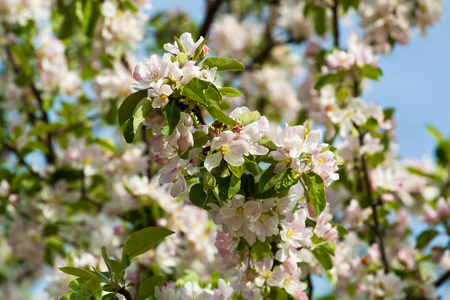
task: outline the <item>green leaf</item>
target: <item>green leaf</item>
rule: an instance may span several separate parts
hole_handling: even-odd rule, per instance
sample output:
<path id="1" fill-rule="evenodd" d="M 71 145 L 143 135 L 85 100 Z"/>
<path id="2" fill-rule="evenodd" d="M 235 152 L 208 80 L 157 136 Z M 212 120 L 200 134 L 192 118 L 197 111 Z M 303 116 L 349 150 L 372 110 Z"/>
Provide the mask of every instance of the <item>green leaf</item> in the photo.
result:
<path id="1" fill-rule="evenodd" d="M 258 144 L 267 148 L 271 151 L 275 151 L 277 148 L 277 147 L 273 141 L 274 140 L 268 139 L 260 139 L 258 142 Z"/>
<path id="2" fill-rule="evenodd" d="M 314 256 L 319 262 L 325 270 L 330 270 L 333 266 L 332 260 L 329 253 L 327 251 L 320 247 L 318 247 L 314 249 L 313 248 L 312 252 Z"/>
<path id="3" fill-rule="evenodd" d="M 87 37 L 91 38 L 93 37 L 96 25 L 101 13 L 100 3 L 97 1 L 87 1 L 86 4 L 85 14 L 87 17 L 85 18 L 84 27 L 84 32 Z"/>
<path id="4" fill-rule="evenodd" d="M 346 73 L 345 71 L 340 71 L 336 73 L 327 74 L 323 76 L 320 77 L 317 81 L 314 87 L 317 90 L 319 90 L 324 86 L 332 83 L 341 82 L 345 79 Z"/>
<path id="5" fill-rule="evenodd" d="M 416 242 L 416 249 L 418 249 L 420 250 L 427 246 L 438 234 L 439 233 L 435 230 L 431 229 L 429 230 L 424 231 L 417 237 Z"/>
<path id="6" fill-rule="evenodd" d="M 194 144 L 194 148 L 204 146 L 210 139 L 210 135 L 205 132 L 201 130 L 199 130 L 193 133 Z"/>
<path id="7" fill-rule="evenodd" d="M 203 188 L 203 184 L 199 183 L 192 185 L 189 192 L 189 198 L 192 203 L 199 207 L 203 208 L 206 202 L 207 197 L 207 193 L 205 192 Z"/>
<path id="8" fill-rule="evenodd" d="M 270 255 L 271 251 L 271 247 L 270 242 L 261 242 L 261 241 L 257 239 L 254 245 L 252 246 L 251 251 L 251 256 L 257 260 L 255 261 L 260 261 L 266 257 L 267 257 Z"/>
<path id="9" fill-rule="evenodd" d="M 83 171 L 81 170 L 74 169 L 71 167 L 67 166 L 63 166 L 55 171 L 53 174 L 51 174 L 49 182 L 52 184 L 56 183 L 60 180 L 64 180 L 68 182 L 71 182 L 79 180 L 83 178 Z"/>
<path id="10" fill-rule="evenodd" d="M 277 287 L 271 286 L 270 288 L 270 292 L 269 299 L 284 300 L 290 299 L 288 297 L 288 295 L 284 289 Z"/>
<path id="11" fill-rule="evenodd" d="M 385 108 L 383 111 L 384 115 L 384 119 L 387 120 L 392 118 L 395 111 L 395 109 L 393 108 Z"/>
<path id="12" fill-rule="evenodd" d="M 175 129 L 178 125 L 181 119 L 181 114 L 179 109 L 173 100 L 170 105 L 166 105 L 163 110 L 166 117 L 167 125 L 161 129 L 161 133 L 164 135 L 168 135 L 172 134 Z"/>
<path id="13" fill-rule="evenodd" d="M 125 128 L 123 132 L 124 137 L 127 143 L 131 143 L 133 142 L 135 137 L 135 133 L 133 129 L 134 127 L 133 122 L 134 124 L 134 121 L 132 117 L 131 119 L 129 119 Z"/>
<path id="14" fill-rule="evenodd" d="M 314 211 L 317 217 L 319 216 L 321 212 L 325 209 L 326 205 L 326 200 L 324 183 L 320 176 L 312 172 L 304 174 L 304 177 L 308 190 L 309 201 L 311 201 Z"/>
<path id="15" fill-rule="evenodd" d="M 156 275 L 142 281 L 139 286 L 139 292 L 138 290 L 137 300 L 144 300 L 154 295 L 155 287 L 159 287 L 160 286 L 165 282 L 165 278 L 162 276 Z"/>
<path id="16" fill-rule="evenodd" d="M 214 119 L 219 121 L 224 124 L 231 126 L 236 126 L 236 121 L 231 118 L 225 114 L 222 110 L 217 104 L 216 102 L 208 101 L 208 106 L 207 104 L 206 109 L 208 112 Z"/>
<path id="17" fill-rule="evenodd" d="M 141 90 L 131 94 L 127 97 L 125 99 L 118 109 L 118 119 L 119 125 L 123 124 L 132 117 L 136 107 L 140 103 L 142 99 L 146 98 L 148 94 L 148 90 Z"/>
<path id="18" fill-rule="evenodd" d="M 221 95 L 225 97 L 243 97 L 244 95 L 238 90 L 234 88 L 230 87 L 223 87 L 218 89 Z"/>
<path id="19" fill-rule="evenodd" d="M 437 142 L 442 142 L 444 141 L 444 137 L 442 135 L 439 131 L 439 130 L 432 126 L 432 125 L 428 125 L 427 124 L 426 129 L 430 135 L 431 135 L 435 138 Z"/>
<path id="20" fill-rule="evenodd" d="M 223 58 L 209 57 L 203 61 L 202 66 L 203 69 L 207 68 L 210 69 L 217 67 L 217 71 L 241 71 L 245 70 L 245 66 L 242 63 L 230 58 Z"/>
<path id="21" fill-rule="evenodd" d="M 361 73 L 362 77 L 364 77 L 377 81 L 379 76 L 382 76 L 382 72 L 379 68 L 372 66 L 374 65 L 366 64 L 361 69 Z"/>
<path id="22" fill-rule="evenodd" d="M 137 132 L 140 128 L 150 113 L 152 109 L 151 102 L 148 98 L 143 98 L 138 104 L 135 109 L 133 113 L 133 133 L 136 135 Z"/>
<path id="23" fill-rule="evenodd" d="M 203 188 L 204 190 L 213 189 L 216 185 L 216 181 L 215 176 L 208 172 L 202 172 L 203 176 L 202 182 Z"/>
<path id="24" fill-rule="evenodd" d="M 174 232 L 162 227 L 148 227 L 133 233 L 129 238 L 125 244 L 122 254 L 122 260 L 124 259 L 126 254 L 128 254 L 130 259 L 135 257 L 146 252 L 154 247 L 159 242 L 167 236 L 173 234 Z"/>
<path id="25" fill-rule="evenodd" d="M 260 113 L 257 111 L 248 111 L 250 112 L 245 112 L 239 115 L 237 119 L 237 121 L 242 125 L 240 126 L 245 126 L 257 121 L 261 118 Z"/>
<path id="26" fill-rule="evenodd" d="M 61 298 L 58 300 L 70 300 L 70 298 L 72 294 L 73 293 L 69 293 L 65 295 Z"/>
<path id="27" fill-rule="evenodd" d="M 348 230 L 342 225 L 340 224 L 334 223 L 331 225 L 335 226 L 338 232 L 339 237 L 342 241 L 347 234 L 348 234 Z"/>
<path id="28" fill-rule="evenodd" d="M 218 102 L 218 103 L 222 102 L 222 97 L 219 91 L 215 85 L 209 82 L 205 82 L 208 86 L 208 88 L 202 92 L 204 93 L 206 99 L 214 102 Z"/>
<path id="29" fill-rule="evenodd" d="M 271 165 L 261 176 L 258 185 L 258 189 L 260 193 L 263 193 L 276 185 L 285 175 L 287 171 L 288 170 L 285 170 L 276 174 L 274 173 L 275 165 Z"/>
<path id="30" fill-rule="evenodd" d="M 239 191 L 241 186 L 241 180 L 233 174 L 230 179 L 230 182 L 228 192 L 228 198 L 230 199 L 237 194 L 238 194 Z"/>
<path id="31" fill-rule="evenodd" d="M 97 277 L 97 275 L 90 271 L 84 269 L 72 267 L 62 267 L 58 269 L 65 273 L 82 278 L 92 278 Z"/>
<path id="32" fill-rule="evenodd" d="M 104 294 L 106 295 L 102 296 L 101 300 L 118 300 L 119 298 L 113 293 L 107 293 L 109 294 Z"/>
<path id="33" fill-rule="evenodd" d="M 241 178 L 241 177 L 243 173 L 243 166 L 235 166 L 228 164 L 228 168 L 230 169 L 231 173 L 235 175 L 238 179 Z"/>
<path id="34" fill-rule="evenodd" d="M 294 185 L 298 182 L 298 178 L 299 178 L 297 171 L 296 173 L 292 168 L 288 168 L 290 169 L 287 169 L 282 179 L 275 184 L 275 189 L 276 191 L 283 190 L 288 190 Z"/>
<path id="35" fill-rule="evenodd" d="M 107 250 L 105 246 L 101 246 L 103 247 L 101 249 L 103 258 L 109 270 L 115 273 L 119 273 L 126 269 L 126 267 L 122 264 L 117 261 L 113 260 L 108 257 Z"/>
<path id="36" fill-rule="evenodd" d="M 326 17 L 326 11 L 324 7 L 315 7 L 314 14 L 314 27 L 316 32 L 319 36 L 323 36 L 326 32 L 326 26 L 327 22 Z"/>
<path id="37" fill-rule="evenodd" d="M 194 54 L 193 57 L 194 60 L 199 61 L 200 59 L 200 61 L 207 55 L 201 51 L 203 50 L 203 49 L 206 43 L 209 39 L 210 35 L 206 35 L 208 36 L 198 45 Z"/>

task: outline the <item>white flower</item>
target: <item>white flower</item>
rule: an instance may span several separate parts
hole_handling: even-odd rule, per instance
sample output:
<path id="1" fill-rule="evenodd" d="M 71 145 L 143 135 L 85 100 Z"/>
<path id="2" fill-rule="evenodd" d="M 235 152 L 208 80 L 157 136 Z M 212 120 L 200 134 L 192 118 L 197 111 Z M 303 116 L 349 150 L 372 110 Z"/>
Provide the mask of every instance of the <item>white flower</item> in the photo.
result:
<path id="1" fill-rule="evenodd" d="M 230 131 L 224 131 L 217 137 L 212 140 L 211 151 L 218 150 L 216 153 L 208 155 L 205 160 L 205 166 L 209 172 L 214 168 L 220 165 L 222 158 L 231 165 L 236 166 L 241 166 L 245 161 L 243 155 L 248 155 L 249 151 L 249 146 L 247 142 L 243 140 L 234 140 L 234 134 Z"/>
<path id="2" fill-rule="evenodd" d="M 185 49 L 188 56 L 195 54 L 195 52 L 198 46 L 203 42 L 204 38 L 200 37 L 198 41 L 194 43 L 191 33 L 186 32 L 181 35 L 179 39 L 181 43 Z M 175 42 L 173 45 L 169 43 L 164 44 L 164 49 L 173 55 L 176 56 L 180 53 L 178 46 L 179 45 Z"/>
<path id="3" fill-rule="evenodd" d="M 153 98 L 152 105 L 153 108 L 162 108 L 167 105 L 169 101 L 168 96 L 170 96 L 173 92 L 172 88 L 168 85 L 167 84 L 163 84 L 163 79 L 160 79 L 156 82 L 151 82 L 150 85 L 151 89 L 148 90 L 148 97 L 149 97 Z"/>

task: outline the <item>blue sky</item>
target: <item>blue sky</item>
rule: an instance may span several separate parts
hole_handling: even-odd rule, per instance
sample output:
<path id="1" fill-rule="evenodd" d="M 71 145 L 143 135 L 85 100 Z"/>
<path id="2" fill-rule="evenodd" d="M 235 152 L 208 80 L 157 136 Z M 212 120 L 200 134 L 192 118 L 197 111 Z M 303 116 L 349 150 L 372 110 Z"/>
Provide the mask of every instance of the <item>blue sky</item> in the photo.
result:
<path id="1" fill-rule="evenodd" d="M 384 74 L 379 82 L 370 82 L 370 88 L 365 92 L 363 99 L 368 102 L 375 102 L 385 107 L 396 107 L 397 135 L 399 143 L 399 153 L 403 158 L 413 157 L 420 158 L 425 155 L 433 156 L 435 144 L 433 139 L 424 128 L 429 123 L 437 128 L 446 136 L 450 136 L 450 78 L 449 74 L 450 60 L 449 50 L 450 44 L 450 15 L 449 11 L 445 11 L 441 21 L 429 29 L 425 38 L 415 33 L 407 46 L 397 46 L 391 54 L 381 57 L 379 63 Z M 169 9 L 181 9 L 189 13 L 195 20 L 202 21 L 205 9 L 203 0 L 166 0 L 153 2 L 152 12 Z M 345 40 L 346 28 L 342 28 L 342 35 Z"/>

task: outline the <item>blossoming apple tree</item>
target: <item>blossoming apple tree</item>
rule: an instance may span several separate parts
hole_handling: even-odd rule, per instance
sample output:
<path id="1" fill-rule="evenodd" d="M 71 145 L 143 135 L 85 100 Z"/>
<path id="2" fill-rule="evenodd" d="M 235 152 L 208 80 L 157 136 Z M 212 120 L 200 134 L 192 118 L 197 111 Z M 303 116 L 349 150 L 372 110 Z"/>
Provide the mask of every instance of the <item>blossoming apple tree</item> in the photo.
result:
<path id="1" fill-rule="evenodd" d="M 343 0 L 207 1 L 204 21 L 198 26 L 185 11 L 153 12 L 149 0 L 95 0 L 37 1 L 0 1 L 1 114 L 0 219 L 0 296 L 10 299 L 73 299 L 438 299 L 450 276 L 450 248 L 435 241 L 450 236 L 450 141 L 432 127 L 427 128 L 437 142 L 435 162 L 398 160 L 394 110 L 363 101 L 365 81 L 383 78 L 377 58 L 407 44 L 415 29 L 422 34 L 442 16 L 443 1 L 347 1 Z M 358 19 L 360 29 L 343 38 L 340 19 Z M 320 276 L 332 287 L 327 295 L 314 282 Z M 411 222 L 421 222 L 427 229 L 414 236 Z"/>

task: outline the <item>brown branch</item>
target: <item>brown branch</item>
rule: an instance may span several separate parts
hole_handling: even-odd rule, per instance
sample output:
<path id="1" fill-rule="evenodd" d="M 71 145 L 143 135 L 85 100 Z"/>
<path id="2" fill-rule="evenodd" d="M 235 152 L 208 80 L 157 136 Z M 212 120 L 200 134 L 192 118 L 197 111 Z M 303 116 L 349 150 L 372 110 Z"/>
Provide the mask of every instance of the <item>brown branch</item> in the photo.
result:
<path id="1" fill-rule="evenodd" d="M 339 11 L 338 0 L 335 0 L 334 3 L 333 7 L 332 5 L 333 17 L 333 28 L 334 46 L 337 48 L 339 48 L 339 26 L 338 22 L 339 16 Z"/>
<path id="2" fill-rule="evenodd" d="M 118 292 L 116 293 L 122 294 L 126 299 L 127 300 L 133 300 L 131 294 L 124 288 L 126 287 L 122 287 L 116 291 Z"/>
<path id="3" fill-rule="evenodd" d="M 27 168 L 30 173 L 35 177 L 39 179 L 42 179 L 40 175 L 36 172 L 33 169 L 25 160 L 18 150 L 11 141 L 7 140 L 8 139 L 3 139 L 2 141 L 2 145 L 8 150 L 16 155 L 17 158 L 19 163 Z"/>
<path id="4" fill-rule="evenodd" d="M 308 299 L 312 299 L 313 293 L 313 286 L 311 277 L 311 273 L 309 273 L 307 279 L 308 284 L 309 288 L 308 293 Z"/>
<path id="5" fill-rule="evenodd" d="M 207 125 L 207 124 L 204 119 L 202 115 L 201 110 L 200 111 L 199 107 L 197 107 L 192 110 L 199 121 L 202 125 Z"/>
<path id="6" fill-rule="evenodd" d="M 372 214 L 375 225 L 374 228 L 376 232 L 378 239 L 378 244 L 385 273 L 390 273 L 390 268 L 387 257 L 384 245 L 383 235 L 380 228 L 379 220 L 377 212 L 377 206 L 379 202 L 374 202 L 373 195 L 371 189 L 370 179 L 368 173 L 368 169 L 366 163 L 366 158 L 364 154 L 362 154 L 361 157 L 362 170 L 363 174 L 364 183 L 366 190 L 367 195 L 370 201 L 372 210 Z M 357 129 L 360 146 L 361 148 L 364 144 L 364 135 L 358 125 L 353 124 L 356 129 Z"/>
<path id="7" fill-rule="evenodd" d="M 222 2 L 222 0 L 214 0 L 216 1 L 209 2 L 207 5 L 207 13 L 204 20 L 201 28 L 199 32 L 199 36 L 207 37 L 206 36 L 214 19 L 215 15 L 217 12 Z"/>
<path id="8" fill-rule="evenodd" d="M 436 288 L 440 286 L 447 280 L 450 278 L 450 270 L 448 271 L 441 276 L 434 284 L 434 285 Z"/>
<path id="9" fill-rule="evenodd" d="M 29 86 L 37 101 L 39 106 L 39 110 L 41 111 L 43 121 L 47 124 L 51 123 L 49 121 L 48 115 L 46 111 L 43 106 L 43 100 L 40 92 L 31 80 Z M 47 162 L 50 164 L 55 164 L 56 158 L 53 146 L 51 133 L 47 133 L 45 141 L 44 141 L 48 148 L 48 152 L 46 155 Z M 5 45 L 7 55 L 9 59 L 15 73 L 20 73 L 20 68 L 16 62 L 14 57 L 9 47 Z M 33 114 L 29 114 L 30 121 L 34 124 L 37 123 Z"/>

